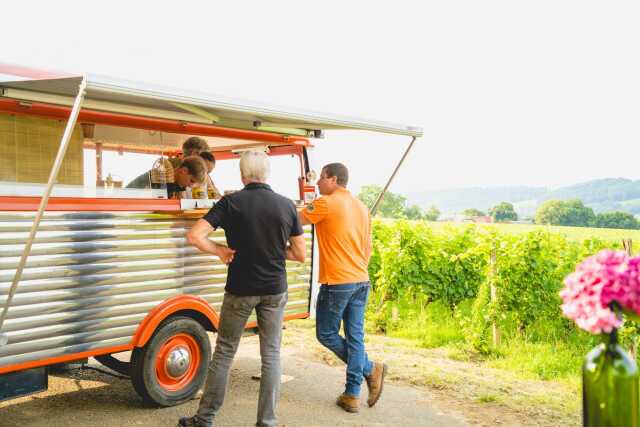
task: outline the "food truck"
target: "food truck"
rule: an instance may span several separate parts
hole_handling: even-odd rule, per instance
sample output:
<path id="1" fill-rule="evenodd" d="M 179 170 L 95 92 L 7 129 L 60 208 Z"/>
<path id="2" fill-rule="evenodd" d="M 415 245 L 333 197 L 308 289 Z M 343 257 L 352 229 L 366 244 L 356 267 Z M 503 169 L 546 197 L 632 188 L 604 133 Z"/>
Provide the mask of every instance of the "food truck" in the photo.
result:
<path id="1" fill-rule="evenodd" d="M 315 197 L 313 151 L 326 130 L 352 129 L 410 136 L 409 149 L 422 133 L 420 128 L 298 110 L 100 76 L 57 73 L 0 64 L 0 401 L 46 389 L 49 366 L 93 357 L 110 368 L 129 376 L 134 387 L 144 401 L 163 406 L 177 405 L 191 399 L 203 384 L 212 350 L 207 332 L 216 332 L 228 267 L 217 258 L 186 244 L 185 233 L 216 202 L 201 191 L 195 198 L 170 199 L 156 189 L 131 189 L 112 169 L 139 174 L 151 169 L 166 177 L 165 159 L 181 155 L 182 142 L 192 136 L 204 137 L 217 161 L 214 181 L 225 163 L 235 164 L 233 175 L 238 178 L 237 158 L 244 149 L 259 149 L 267 152 L 294 191 L 291 197 L 300 207 Z M 285 320 L 310 317 L 318 287 L 313 226 L 304 227 L 308 250 L 305 263 L 287 262 L 288 292 Z M 224 243 L 223 230 L 216 230 L 209 238 Z M 252 316 L 246 326 L 248 332 L 255 331 L 257 321 Z M 125 360 L 119 353 L 130 354 Z"/>

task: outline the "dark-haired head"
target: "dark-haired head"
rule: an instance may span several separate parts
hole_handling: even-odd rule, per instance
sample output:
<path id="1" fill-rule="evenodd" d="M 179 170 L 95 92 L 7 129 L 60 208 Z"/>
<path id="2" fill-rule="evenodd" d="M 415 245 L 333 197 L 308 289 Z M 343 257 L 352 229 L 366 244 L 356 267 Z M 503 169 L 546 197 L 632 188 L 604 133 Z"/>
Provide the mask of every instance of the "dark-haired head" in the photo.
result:
<path id="1" fill-rule="evenodd" d="M 197 155 L 205 151 L 209 151 L 209 147 L 205 139 L 200 137 L 194 136 L 187 139 L 182 145 L 183 157 L 189 157 L 187 156 Z"/>

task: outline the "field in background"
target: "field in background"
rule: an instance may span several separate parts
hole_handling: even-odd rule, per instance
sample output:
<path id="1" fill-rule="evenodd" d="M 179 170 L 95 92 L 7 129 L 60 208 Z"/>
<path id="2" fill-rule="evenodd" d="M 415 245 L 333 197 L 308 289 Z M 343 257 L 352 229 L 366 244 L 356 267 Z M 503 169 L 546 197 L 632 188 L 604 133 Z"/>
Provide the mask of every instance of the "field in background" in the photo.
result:
<path id="1" fill-rule="evenodd" d="M 502 232 L 512 234 L 521 234 L 530 232 L 536 230 L 542 230 L 562 235 L 572 240 L 582 240 L 595 238 L 603 240 L 620 242 L 623 239 L 631 239 L 640 243 L 640 230 L 614 229 L 580 227 L 552 226 L 529 224 L 476 224 L 478 227 L 487 229 L 494 228 Z M 435 231 L 440 231 L 448 226 L 459 227 L 469 226 L 469 223 L 444 222 L 427 222 L 428 226 Z"/>

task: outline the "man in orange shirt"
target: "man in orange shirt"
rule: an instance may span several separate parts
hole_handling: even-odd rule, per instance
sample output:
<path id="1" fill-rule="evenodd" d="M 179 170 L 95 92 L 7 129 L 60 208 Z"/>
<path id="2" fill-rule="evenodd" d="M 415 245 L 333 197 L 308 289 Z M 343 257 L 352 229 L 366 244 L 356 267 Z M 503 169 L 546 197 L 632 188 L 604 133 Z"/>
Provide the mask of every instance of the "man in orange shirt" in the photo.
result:
<path id="1" fill-rule="evenodd" d="M 347 364 L 345 392 L 338 397 L 336 404 L 349 412 L 358 412 L 361 383 L 364 377 L 369 389 L 367 404 L 372 408 L 380 397 L 387 368 L 385 364 L 370 361 L 364 347 L 364 314 L 370 288 L 368 266 L 371 249 L 370 216 L 367 207 L 347 190 L 348 170 L 342 163 L 332 163 L 323 167 L 321 174 L 317 183 L 321 197 L 315 200 L 299 213 L 302 224 L 315 224 L 319 248 L 319 281 L 321 285 L 316 308 L 316 335 L 319 342 L 332 351 Z M 345 337 L 339 335 L 341 321 L 343 322 Z"/>

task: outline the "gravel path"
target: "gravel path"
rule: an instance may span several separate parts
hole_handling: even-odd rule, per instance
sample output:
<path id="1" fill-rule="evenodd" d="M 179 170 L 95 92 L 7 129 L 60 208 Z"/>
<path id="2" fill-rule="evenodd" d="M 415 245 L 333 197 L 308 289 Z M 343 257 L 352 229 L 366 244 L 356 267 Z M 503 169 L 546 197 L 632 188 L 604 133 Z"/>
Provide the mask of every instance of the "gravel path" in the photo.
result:
<path id="1" fill-rule="evenodd" d="M 381 401 L 373 408 L 362 406 L 359 414 L 349 414 L 336 407 L 334 402 L 344 383 L 344 366 L 333 367 L 301 356 L 294 347 L 284 345 L 283 350 L 284 374 L 293 378 L 283 384 L 278 410 L 280 425 L 293 426 L 440 426 L 453 427 L 469 425 L 462 415 L 451 410 L 440 411 L 428 391 L 408 386 L 387 383 Z M 0 425 L 4 427 L 17 426 L 103 426 L 107 427 L 126 426 L 175 426 L 179 417 L 193 414 L 197 406 L 196 400 L 181 406 L 161 409 L 144 407 L 128 380 L 115 378 L 92 370 L 74 370 L 64 373 L 51 375 L 49 391 L 32 396 L 0 403 Z M 259 351 L 257 337 L 244 338 L 232 369 L 230 385 L 225 403 L 217 419 L 218 426 L 254 426 L 259 382 L 250 378 L 259 371 Z M 90 366 L 100 366 L 91 360 Z"/>

